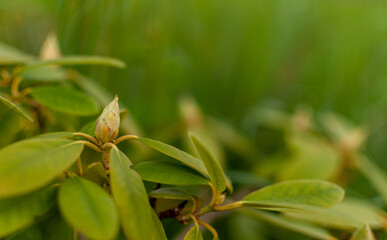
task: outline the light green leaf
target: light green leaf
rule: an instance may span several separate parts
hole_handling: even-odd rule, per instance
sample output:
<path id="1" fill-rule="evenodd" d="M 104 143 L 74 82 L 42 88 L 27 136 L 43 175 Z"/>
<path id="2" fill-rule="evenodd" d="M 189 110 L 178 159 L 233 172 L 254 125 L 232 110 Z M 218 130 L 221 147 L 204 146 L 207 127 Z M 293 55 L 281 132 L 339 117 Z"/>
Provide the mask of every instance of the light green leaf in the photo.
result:
<path id="1" fill-rule="evenodd" d="M 201 233 L 198 225 L 196 224 L 188 231 L 183 240 L 203 240 L 203 238 L 202 233 Z"/>
<path id="2" fill-rule="evenodd" d="M 120 68 L 125 68 L 125 63 L 120 60 L 114 58 L 98 56 L 65 56 L 60 58 L 49 60 L 37 60 L 28 62 L 25 66 L 22 71 L 26 71 L 32 69 L 46 66 L 59 65 L 103 65 L 115 67 Z"/>
<path id="3" fill-rule="evenodd" d="M 56 194 L 57 188 L 53 187 L 49 187 L 44 189 L 25 196 L 15 197 L 0 199 L 0 238 L 4 237 L 33 223 L 36 217 L 40 216 L 47 212 L 54 204 L 56 200 Z"/>
<path id="4" fill-rule="evenodd" d="M 152 148 L 179 161 L 192 168 L 198 171 L 204 175 L 206 176 L 207 175 L 207 171 L 202 161 L 199 159 L 187 153 L 167 144 L 154 140 L 146 138 L 142 138 L 140 137 L 136 140 L 138 140 Z"/>
<path id="5" fill-rule="evenodd" d="M 355 156 L 354 159 L 359 170 L 361 172 L 365 175 L 373 186 L 379 193 L 383 199 L 386 204 L 387 204 L 387 174 L 379 167 L 364 155 L 358 154 L 360 155 Z"/>
<path id="6" fill-rule="evenodd" d="M 35 68 L 25 71 L 21 74 L 23 81 L 27 81 L 46 82 L 63 82 L 67 80 L 68 78 L 67 72 L 64 69 L 55 67 L 42 67 L 40 68 Z"/>
<path id="7" fill-rule="evenodd" d="M 286 213 L 293 218 L 299 219 L 315 223 L 324 226 L 337 229 L 350 230 L 361 228 L 366 222 L 373 228 L 382 228 L 386 220 L 381 209 L 379 209 L 367 202 L 357 199 L 350 198 L 346 198 L 340 203 L 333 207 L 329 209 L 316 209 L 311 211 L 307 213 Z"/>
<path id="8" fill-rule="evenodd" d="M 278 214 L 273 214 L 268 212 L 252 209 L 244 209 L 239 211 L 250 216 L 270 223 L 286 229 L 300 233 L 313 238 L 324 240 L 330 240 L 335 239 L 328 231 L 320 227 L 318 227 L 309 223 L 295 220 Z"/>
<path id="9" fill-rule="evenodd" d="M 166 184 L 177 185 L 207 185 L 210 183 L 205 178 L 195 171 L 185 166 L 177 164 L 167 162 L 153 161 L 139 163 L 133 167 L 140 175 L 144 180 L 154 182 Z"/>
<path id="10" fill-rule="evenodd" d="M 211 182 L 217 191 L 222 192 L 226 189 L 227 183 L 227 181 L 224 173 L 219 163 L 218 162 L 205 147 L 199 139 L 192 133 L 189 134 L 189 135 L 204 164 L 208 172 L 209 177 L 211 181 Z"/>
<path id="11" fill-rule="evenodd" d="M 32 137 L 35 139 L 68 139 L 74 136 L 74 133 L 70 132 L 54 132 L 52 133 L 48 133 L 39 135 Z"/>
<path id="12" fill-rule="evenodd" d="M 365 224 L 362 228 L 358 229 L 351 237 L 350 240 L 375 240 L 375 238 L 369 225 L 367 224 Z"/>
<path id="13" fill-rule="evenodd" d="M 4 197 L 22 194 L 30 192 L 47 184 L 62 173 L 66 169 L 72 165 L 83 150 L 83 143 L 75 142 L 65 139 L 28 139 L 8 146 L 0 150 L 0 197 Z"/>
<path id="14" fill-rule="evenodd" d="M 156 190 L 155 190 L 148 193 L 149 197 L 154 198 L 167 199 L 186 200 L 192 201 L 195 198 L 181 190 L 173 188 L 161 188 Z"/>
<path id="15" fill-rule="evenodd" d="M 27 54 L 15 48 L 4 43 L 0 42 L 0 65 L 12 65 L 26 62 L 27 61 L 33 59 L 33 56 Z"/>
<path id="16" fill-rule="evenodd" d="M 299 210 L 308 210 L 317 207 L 329 208 L 338 203 L 343 199 L 344 191 L 341 187 L 329 182 L 318 180 L 293 180 L 279 183 L 268 186 L 254 192 L 248 195 L 242 199 L 241 204 L 247 207 L 253 207 L 280 211 Z"/>
<path id="17" fill-rule="evenodd" d="M 320 138 L 310 134 L 305 133 L 301 134 L 295 134 L 287 138 L 287 140 L 292 148 L 292 154 L 278 173 L 278 176 L 281 181 L 297 179 L 311 179 L 330 180 L 337 176 L 342 166 L 342 161 L 337 151 Z"/>
<path id="18" fill-rule="evenodd" d="M 58 200 L 60 209 L 65 219 L 73 226 L 84 234 L 86 237 L 94 239 L 114 239 L 118 232 L 119 226 L 117 212 L 113 201 L 108 194 L 101 187 L 90 181 L 77 177 L 71 177 L 64 182 L 60 188 Z"/>
<path id="19" fill-rule="evenodd" d="M 134 170 L 130 168 L 131 163 L 127 158 L 123 158 L 118 149 L 114 148 L 110 151 L 111 169 L 111 186 L 114 199 L 118 208 L 122 226 L 125 236 L 129 239 L 147 240 L 166 239 L 164 231 L 160 225 L 159 220 L 154 218 L 154 212 L 150 205 L 146 191 L 140 176 Z"/>
<path id="20" fill-rule="evenodd" d="M 54 110 L 65 113 L 75 115 L 83 116 L 94 115 L 98 113 L 100 108 L 96 102 L 91 98 L 83 93 L 79 91 L 64 87 L 58 86 L 43 86 L 45 87 L 34 88 L 31 93 L 34 98 L 42 104 Z"/>
<path id="21" fill-rule="evenodd" d="M 6 105 L 9 109 L 13 110 L 21 115 L 30 121 L 33 122 L 33 119 L 27 111 L 23 109 L 23 107 L 18 105 L 14 103 L 8 99 L 3 95 L 0 92 L 0 102 L 1 102 Z"/>

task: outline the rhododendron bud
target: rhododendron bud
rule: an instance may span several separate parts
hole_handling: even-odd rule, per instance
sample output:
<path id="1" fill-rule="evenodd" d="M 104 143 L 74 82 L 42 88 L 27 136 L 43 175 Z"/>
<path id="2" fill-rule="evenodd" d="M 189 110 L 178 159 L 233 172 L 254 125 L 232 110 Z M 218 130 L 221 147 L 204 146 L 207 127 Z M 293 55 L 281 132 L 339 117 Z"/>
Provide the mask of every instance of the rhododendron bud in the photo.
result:
<path id="1" fill-rule="evenodd" d="M 120 122 L 120 118 L 118 100 L 118 96 L 116 96 L 114 100 L 107 106 L 105 108 L 102 113 L 97 120 L 95 132 L 95 136 L 101 145 L 105 143 L 113 141 L 118 135 L 119 131 Z"/>

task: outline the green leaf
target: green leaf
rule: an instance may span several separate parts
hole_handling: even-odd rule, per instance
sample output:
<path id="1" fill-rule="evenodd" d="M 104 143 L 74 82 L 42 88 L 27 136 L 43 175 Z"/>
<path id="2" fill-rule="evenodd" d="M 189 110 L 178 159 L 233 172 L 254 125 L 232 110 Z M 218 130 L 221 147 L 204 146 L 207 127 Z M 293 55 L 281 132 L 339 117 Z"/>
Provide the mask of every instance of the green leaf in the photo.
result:
<path id="1" fill-rule="evenodd" d="M 241 204 L 247 207 L 253 207 L 280 211 L 297 210 L 309 210 L 318 207 L 328 208 L 338 203 L 343 199 L 344 191 L 341 187 L 329 182 L 318 180 L 293 180 L 279 183 L 268 186 L 254 192 L 248 195 L 242 199 Z"/>
<path id="2" fill-rule="evenodd" d="M 193 133 L 189 133 L 190 137 L 203 162 L 208 172 L 209 177 L 213 185 L 218 192 L 222 192 L 226 189 L 227 183 L 227 181 L 224 173 L 219 163 L 218 162 L 205 147 L 199 139 Z"/>
<path id="3" fill-rule="evenodd" d="M 30 192 L 47 184 L 62 173 L 66 169 L 72 165 L 83 150 L 83 143 L 75 142 L 65 139 L 28 139 L 8 146 L 0 150 L 0 197 L 5 197 L 14 195 L 18 195 Z"/>
<path id="4" fill-rule="evenodd" d="M 37 68 L 28 70 L 23 72 L 21 75 L 23 81 L 28 81 L 47 82 L 63 82 L 67 80 L 68 78 L 67 73 L 64 69 L 55 67 L 40 67 L 42 68 Z"/>
<path id="5" fill-rule="evenodd" d="M 83 93 L 79 91 L 64 87 L 58 86 L 43 86 L 45 87 L 34 88 L 31 93 L 34 98 L 42 104 L 54 110 L 65 113 L 75 115 L 83 116 L 94 115 L 98 113 L 100 108 L 96 102 L 91 98 Z"/>
<path id="6" fill-rule="evenodd" d="M 0 238 L 8 235 L 33 223 L 36 217 L 42 216 L 45 213 L 53 206 L 56 200 L 56 194 L 57 188 L 53 187 L 49 187 L 28 195 L 17 197 L 6 198 L 0 200 Z"/>
<path id="7" fill-rule="evenodd" d="M 30 121 L 33 122 L 33 119 L 27 111 L 23 109 L 24 108 L 14 103 L 8 99 L 0 93 L 0 101 L 4 104 L 10 109 L 18 113 Z"/>
<path id="8" fill-rule="evenodd" d="M 101 186 L 105 183 L 108 184 L 109 184 L 109 179 L 107 175 L 101 162 L 94 162 L 87 167 L 84 174 L 83 173 L 83 177 L 92 181 L 96 183 Z"/>
<path id="9" fill-rule="evenodd" d="M 337 151 L 320 139 L 308 134 L 299 134 L 288 138 L 288 142 L 289 140 L 294 149 L 290 157 L 279 172 L 278 176 L 281 181 L 296 179 L 312 179 L 329 180 L 334 178 L 339 172 L 342 166 L 342 162 Z"/>
<path id="10" fill-rule="evenodd" d="M 293 218 L 300 219 L 306 221 L 312 222 L 324 226 L 331 228 L 347 230 L 351 230 L 355 229 L 360 228 L 365 224 L 363 223 L 367 223 L 373 228 L 382 228 L 387 219 L 382 215 L 383 211 L 367 202 L 358 199 L 350 198 L 346 198 L 340 203 L 333 207 L 329 209 L 315 209 L 307 213 L 286 213 Z"/>
<path id="11" fill-rule="evenodd" d="M 25 66 L 22 71 L 24 71 L 32 69 L 46 66 L 59 65 L 103 65 L 115 67 L 120 68 L 125 68 L 125 63 L 120 60 L 114 58 L 98 56 L 65 56 L 57 59 L 47 60 L 37 60 L 28 62 Z"/>
<path id="12" fill-rule="evenodd" d="M 179 161 L 188 166 L 198 171 L 204 175 L 206 176 L 208 174 L 206 169 L 202 161 L 199 159 L 187 153 L 167 144 L 154 140 L 146 138 L 142 138 L 140 137 L 136 140 L 138 140 L 152 148 Z"/>
<path id="13" fill-rule="evenodd" d="M 74 135 L 74 133 L 70 132 L 51 132 L 53 133 L 48 133 L 39 135 L 32 137 L 35 139 L 68 139 L 73 137 Z"/>
<path id="14" fill-rule="evenodd" d="M 150 205 L 146 191 L 140 176 L 134 170 L 130 168 L 131 163 L 128 158 L 124 158 L 118 149 L 114 148 L 110 151 L 111 169 L 111 185 L 112 191 L 120 216 L 122 226 L 125 236 L 129 239 L 147 240 L 158 239 L 166 239 L 164 231 L 160 225 L 161 224 L 159 220 L 154 218 L 154 212 Z"/>
<path id="15" fill-rule="evenodd" d="M 361 228 L 354 232 L 350 239 L 351 240 L 375 240 L 375 238 L 369 225 L 367 224 L 366 224 Z"/>
<path id="16" fill-rule="evenodd" d="M 379 193 L 386 204 L 387 204 L 387 174 L 379 167 L 364 155 L 363 155 L 358 154 L 354 159 L 359 170 L 360 171 L 367 177 L 370 182 Z"/>
<path id="17" fill-rule="evenodd" d="M 173 188 L 161 188 L 153 191 L 152 191 L 148 194 L 151 198 L 170 199 L 183 200 L 187 200 L 191 201 L 195 198 L 181 190 Z"/>
<path id="18" fill-rule="evenodd" d="M 108 194 L 101 187 L 90 181 L 77 177 L 71 177 L 63 183 L 59 191 L 59 196 L 58 200 L 60 209 L 65 219 L 73 226 L 84 234 L 86 237 L 94 239 L 114 239 L 118 232 L 118 215 L 113 201 Z"/>
<path id="19" fill-rule="evenodd" d="M 300 233 L 313 238 L 324 240 L 330 240 L 334 238 L 328 231 L 320 227 L 318 227 L 309 223 L 295 220 L 278 214 L 274 214 L 267 212 L 258 210 L 248 209 L 240 210 L 240 212 L 257 219 L 262 220 L 286 229 Z"/>
<path id="20" fill-rule="evenodd" d="M 33 59 L 33 56 L 27 54 L 15 48 L 4 43 L 0 42 L 0 65 L 12 65 L 26 62 L 27 61 Z"/>
<path id="21" fill-rule="evenodd" d="M 195 171 L 185 166 L 177 164 L 167 162 L 153 161 L 139 163 L 133 167 L 140 175 L 144 180 L 154 182 L 166 184 L 177 185 L 207 185 L 210 183 L 205 178 Z"/>
<path id="22" fill-rule="evenodd" d="M 203 240 L 203 238 L 202 233 L 201 233 L 198 225 L 196 224 L 188 231 L 183 240 Z"/>

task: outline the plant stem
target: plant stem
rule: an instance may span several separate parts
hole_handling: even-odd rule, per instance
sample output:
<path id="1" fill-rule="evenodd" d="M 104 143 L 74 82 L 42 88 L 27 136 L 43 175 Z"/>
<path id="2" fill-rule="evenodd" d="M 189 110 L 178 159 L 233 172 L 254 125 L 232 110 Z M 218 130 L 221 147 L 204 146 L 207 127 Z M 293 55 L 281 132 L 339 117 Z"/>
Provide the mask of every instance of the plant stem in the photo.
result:
<path id="1" fill-rule="evenodd" d="M 197 219 L 197 222 L 211 232 L 215 240 L 219 240 L 218 234 L 217 233 L 215 229 L 210 225 L 205 222 L 201 221 L 203 220 Z"/>
<path id="2" fill-rule="evenodd" d="M 90 135 L 80 132 L 76 132 L 75 131 L 74 136 L 79 136 L 84 138 L 90 141 L 96 145 L 98 146 L 99 144 L 97 140 L 93 137 Z"/>
<path id="3" fill-rule="evenodd" d="M 98 152 L 102 152 L 101 148 L 97 146 L 90 142 L 82 140 L 81 140 L 76 141 L 84 144 L 84 145 Z"/>
<path id="4" fill-rule="evenodd" d="M 234 209 L 243 207 L 243 205 L 241 201 L 239 201 L 229 204 L 221 206 L 215 206 L 214 209 L 216 211 L 227 211 L 232 210 Z"/>
<path id="5" fill-rule="evenodd" d="M 122 136 L 116 139 L 114 143 L 117 144 L 123 141 L 128 140 L 134 140 L 138 139 L 138 136 L 132 135 L 125 135 L 123 136 Z"/>
<path id="6" fill-rule="evenodd" d="M 11 92 L 12 96 L 17 98 L 17 96 L 18 98 L 20 94 L 19 91 L 19 85 L 22 79 L 21 77 L 16 77 L 12 80 L 11 87 Z"/>
<path id="7" fill-rule="evenodd" d="M 78 175 L 81 176 L 83 175 L 83 171 L 82 166 L 81 158 L 80 155 L 77 159 L 76 163 Z"/>

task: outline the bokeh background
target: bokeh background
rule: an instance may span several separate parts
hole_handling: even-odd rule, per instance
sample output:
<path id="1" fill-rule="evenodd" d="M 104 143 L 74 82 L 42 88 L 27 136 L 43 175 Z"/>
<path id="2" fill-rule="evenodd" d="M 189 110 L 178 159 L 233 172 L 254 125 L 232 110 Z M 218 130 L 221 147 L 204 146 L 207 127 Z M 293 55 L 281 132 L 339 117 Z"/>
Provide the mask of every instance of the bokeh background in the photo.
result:
<path id="1" fill-rule="evenodd" d="M 159 140 L 164 140 L 161 133 L 180 120 L 179 104 L 181 97 L 189 95 L 195 99 L 205 115 L 220 119 L 249 137 L 263 144 L 264 140 L 256 138 L 247 123 L 256 109 L 266 106 L 290 113 L 301 107 L 309 109 L 316 115 L 334 112 L 368 129 L 369 135 L 365 150 L 378 165 L 387 170 L 387 66 L 387 24 L 386 17 L 387 5 L 384 1 L 334 0 L 248 0 L 242 1 L 220 0 L 188 0 L 184 1 L 126 0 L 0 0 L 0 41 L 19 48 L 28 53 L 37 55 L 48 33 L 56 32 L 63 54 L 102 55 L 122 59 L 128 66 L 124 70 L 98 66 L 76 67 L 79 71 L 91 77 L 113 93 L 117 93 L 129 109 L 130 113 L 146 136 L 159 136 Z"/>

